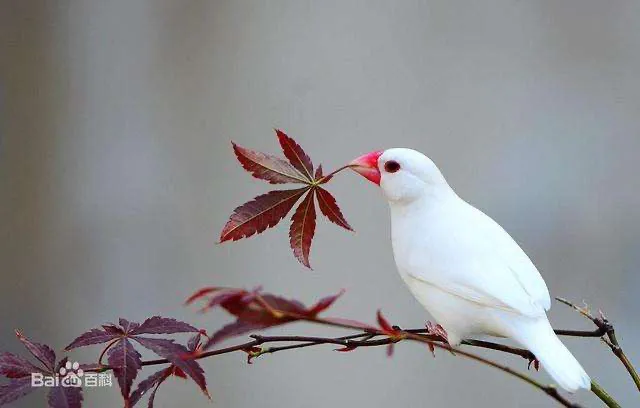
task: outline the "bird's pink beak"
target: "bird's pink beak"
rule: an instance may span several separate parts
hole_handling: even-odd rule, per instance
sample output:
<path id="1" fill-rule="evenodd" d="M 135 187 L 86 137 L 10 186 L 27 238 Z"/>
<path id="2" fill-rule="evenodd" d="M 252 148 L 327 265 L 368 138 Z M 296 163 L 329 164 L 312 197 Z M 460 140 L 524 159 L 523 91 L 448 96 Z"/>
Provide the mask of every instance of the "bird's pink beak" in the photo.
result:
<path id="1" fill-rule="evenodd" d="M 377 185 L 380 185 L 381 174 L 378 168 L 378 158 L 382 155 L 383 151 L 373 151 L 375 152 L 368 153 L 357 158 L 350 162 L 348 165 L 351 169 Z"/>

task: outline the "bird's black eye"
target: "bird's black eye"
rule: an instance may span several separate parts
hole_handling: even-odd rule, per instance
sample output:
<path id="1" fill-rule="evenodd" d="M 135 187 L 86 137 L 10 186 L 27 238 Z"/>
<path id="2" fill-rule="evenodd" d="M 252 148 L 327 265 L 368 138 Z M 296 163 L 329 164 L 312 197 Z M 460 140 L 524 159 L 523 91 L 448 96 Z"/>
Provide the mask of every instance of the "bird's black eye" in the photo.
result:
<path id="1" fill-rule="evenodd" d="M 385 162 L 384 167 L 385 171 L 389 173 L 394 173 L 400 170 L 400 164 L 396 161 L 392 160 L 388 160 L 390 161 Z"/>

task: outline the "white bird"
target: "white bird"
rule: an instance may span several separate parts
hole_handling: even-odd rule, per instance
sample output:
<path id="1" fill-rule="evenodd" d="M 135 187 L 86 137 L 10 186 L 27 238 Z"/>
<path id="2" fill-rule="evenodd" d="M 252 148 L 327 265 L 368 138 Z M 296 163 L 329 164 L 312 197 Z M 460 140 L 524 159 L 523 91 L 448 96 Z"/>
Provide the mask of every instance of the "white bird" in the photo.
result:
<path id="1" fill-rule="evenodd" d="M 407 148 L 395 148 L 365 154 L 348 164 L 353 170 L 380 186 L 390 205 L 393 255 L 400 275 L 414 296 L 447 332 L 450 345 L 457 346 L 464 339 L 479 335 L 487 335 L 510 338 L 529 349 L 559 386 L 570 392 L 590 388 L 590 378 L 580 364 L 554 333 L 545 312 L 550 308 L 550 297 L 546 284 L 531 260 L 506 231 L 491 218 L 459 197 L 448 184 L 436 165 L 422 153 Z"/>

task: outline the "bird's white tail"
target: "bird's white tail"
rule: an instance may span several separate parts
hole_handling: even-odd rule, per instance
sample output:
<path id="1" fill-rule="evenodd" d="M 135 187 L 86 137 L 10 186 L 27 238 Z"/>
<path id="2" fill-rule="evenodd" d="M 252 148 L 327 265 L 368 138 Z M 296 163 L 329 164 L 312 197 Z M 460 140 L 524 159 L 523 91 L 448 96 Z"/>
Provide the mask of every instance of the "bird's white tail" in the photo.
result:
<path id="1" fill-rule="evenodd" d="M 534 320 L 520 321 L 516 329 L 513 334 L 513 338 L 534 353 L 542 366 L 557 383 L 562 388 L 569 392 L 574 392 L 581 388 L 586 389 L 590 389 L 590 378 L 581 365 L 555 334 L 546 317 Z"/>

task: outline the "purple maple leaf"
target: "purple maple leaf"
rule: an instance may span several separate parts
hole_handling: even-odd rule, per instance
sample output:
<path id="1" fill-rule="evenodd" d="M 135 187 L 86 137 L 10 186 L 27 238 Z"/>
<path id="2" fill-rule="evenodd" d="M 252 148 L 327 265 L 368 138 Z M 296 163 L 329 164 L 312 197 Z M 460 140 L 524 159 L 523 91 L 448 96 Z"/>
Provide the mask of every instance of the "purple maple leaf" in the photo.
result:
<path id="1" fill-rule="evenodd" d="M 109 350 L 108 361 L 109 365 L 113 368 L 113 372 L 117 379 L 123 396 L 126 400 L 129 396 L 132 384 L 142 366 L 141 355 L 135 349 L 130 341 L 125 337 L 119 341 Z"/>
<path id="2" fill-rule="evenodd" d="M 155 395 L 159 387 L 172 373 L 173 367 L 169 367 L 158 371 L 139 383 L 137 388 L 132 393 L 130 399 L 130 403 L 132 407 L 136 405 L 144 395 L 151 389 L 153 390 L 149 397 L 148 406 L 149 408 L 153 408 Z"/>
<path id="3" fill-rule="evenodd" d="M 67 387 L 59 386 L 51 388 L 47 396 L 47 400 L 50 408 L 81 408 L 83 399 L 82 388 L 78 387 Z"/>
<path id="4" fill-rule="evenodd" d="M 16 335 L 31 354 L 37 359 L 44 364 L 45 368 L 47 368 L 50 372 L 54 371 L 55 365 L 56 356 L 54 351 L 48 346 L 43 344 L 37 343 L 31 341 L 23 335 L 20 331 L 16 331 Z"/>
<path id="5" fill-rule="evenodd" d="M 55 353 L 49 346 L 31 341 L 20 332 L 16 330 L 16 335 L 30 354 L 42 364 L 42 366 L 36 365 L 22 357 L 6 352 L 0 352 L 0 375 L 9 378 L 9 382 L 0 386 L 0 406 L 10 403 L 39 388 L 31 386 L 32 374 L 37 373 L 51 376 L 59 373 L 59 369 L 67 363 L 68 359 L 65 357 L 56 364 Z M 48 395 L 48 406 L 52 408 L 80 408 L 82 403 L 82 390 L 78 387 L 52 387 Z"/>
<path id="6" fill-rule="evenodd" d="M 0 352 L 0 375 L 4 376 L 11 379 L 14 378 L 20 378 L 29 377 L 33 373 L 42 372 L 42 369 L 36 366 L 29 361 L 19 356 L 6 352 Z"/>
<path id="7" fill-rule="evenodd" d="M 189 358 L 190 352 L 185 346 L 176 343 L 172 340 L 166 339 L 159 339 L 136 336 L 132 338 L 144 347 L 165 358 L 174 365 L 179 368 L 187 375 L 192 378 L 201 389 L 205 395 L 209 396 L 206 386 L 206 380 L 204 376 L 204 371 L 200 365 L 194 360 Z"/>
<path id="8" fill-rule="evenodd" d="M 34 387 L 31 387 L 31 379 L 32 378 L 28 377 L 23 378 L 13 379 L 6 384 L 0 385 L 0 406 L 5 405 L 12 402 L 17 400 L 25 396 L 35 389 Z"/>
<path id="9" fill-rule="evenodd" d="M 68 351 L 75 348 L 96 344 L 100 344 L 111 341 L 119 337 L 123 334 L 122 332 L 114 331 L 101 330 L 96 328 L 84 333 L 78 337 L 70 344 L 64 349 Z"/>
<path id="10" fill-rule="evenodd" d="M 136 403 L 141 397 L 140 392 L 146 392 L 150 388 L 142 389 L 149 383 L 140 384 L 136 390 L 141 390 L 134 396 L 132 392 L 132 385 L 142 367 L 141 357 L 131 341 L 133 340 L 173 363 L 169 374 L 173 373 L 173 368 L 177 367 L 193 379 L 200 388 L 207 394 L 204 372 L 198 363 L 188 357 L 195 349 L 185 347 L 169 339 L 160 339 L 139 337 L 140 334 L 166 334 L 189 333 L 199 333 L 198 329 L 186 323 L 175 319 L 158 316 L 147 318 L 142 324 L 122 318 L 118 319 L 118 325 L 110 323 L 90 330 L 80 335 L 67 346 L 66 350 L 91 345 L 108 343 L 104 352 L 107 356 L 107 361 L 117 380 L 124 398 L 131 405 L 134 398 Z M 196 345 L 200 342 L 198 337 Z"/>
<path id="11" fill-rule="evenodd" d="M 170 318 L 166 318 L 159 316 L 153 316 L 153 317 L 146 319 L 141 325 L 130 332 L 131 335 L 146 334 L 163 334 L 186 333 L 198 332 L 198 329 L 186 323 Z"/>
<path id="12" fill-rule="evenodd" d="M 187 347 L 190 352 L 196 352 L 201 345 L 201 343 L 202 333 L 198 332 L 198 333 L 190 338 L 187 344 Z"/>

